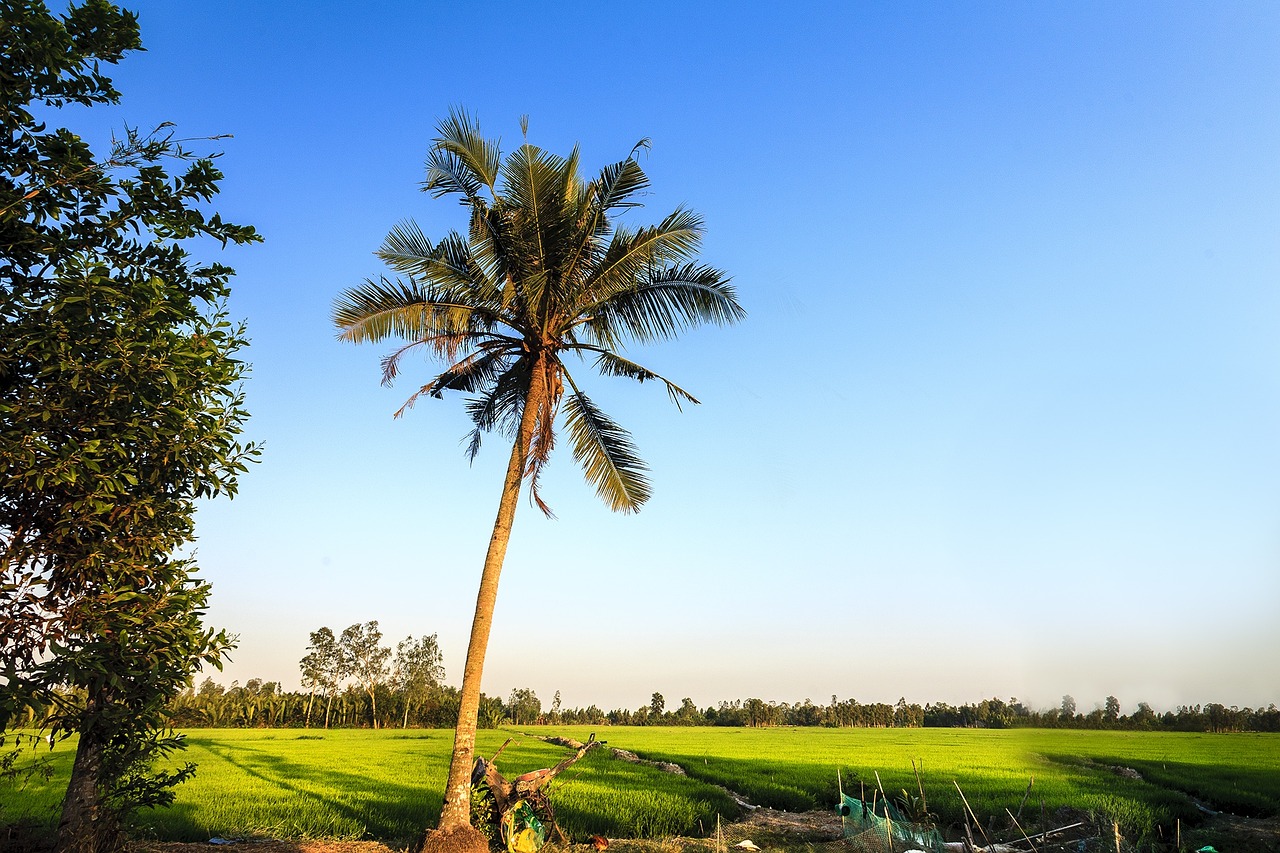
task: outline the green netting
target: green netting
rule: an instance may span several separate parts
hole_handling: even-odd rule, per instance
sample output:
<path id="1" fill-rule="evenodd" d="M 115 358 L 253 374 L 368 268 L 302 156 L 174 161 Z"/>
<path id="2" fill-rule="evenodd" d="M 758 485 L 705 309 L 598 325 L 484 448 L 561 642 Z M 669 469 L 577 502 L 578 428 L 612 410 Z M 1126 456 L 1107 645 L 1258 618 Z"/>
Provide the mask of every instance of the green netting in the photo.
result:
<path id="1" fill-rule="evenodd" d="M 837 810 L 841 813 L 844 838 L 853 846 L 867 853 L 889 853 L 914 849 L 928 851 L 943 851 L 944 840 L 937 830 L 928 825 L 910 822 L 889 802 L 878 800 L 873 805 L 843 794 Z"/>

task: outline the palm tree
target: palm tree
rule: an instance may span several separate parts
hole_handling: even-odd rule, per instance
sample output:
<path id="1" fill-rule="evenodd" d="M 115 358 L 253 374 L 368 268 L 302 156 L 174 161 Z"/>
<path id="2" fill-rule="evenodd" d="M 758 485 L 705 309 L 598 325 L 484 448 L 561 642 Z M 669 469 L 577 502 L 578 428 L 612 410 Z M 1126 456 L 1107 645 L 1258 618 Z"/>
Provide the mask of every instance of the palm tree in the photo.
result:
<path id="1" fill-rule="evenodd" d="M 662 383 L 673 403 L 698 402 L 682 388 L 620 354 L 623 343 L 663 340 L 700 323 L 728 324 L 745 316 L 724 273 L 695 261 L 703 224 L 697 215 L 680 207 L 656 225 L 632 229 L 613 223 L 610 216 L 640 206 L 634 199 L 649 183 L 635 157 L 647 140 L 589 182 L 580 176 L 578 151 L 562 158 L 527 143 L 527 121 L 521 120 L 526 142 L 503 159 L 497 140 L 484 140 L 474 119 L 456 110 L 441 123 L 428 159 L 424 190 L 436 197 L 458 195 L 470 213 L 466 237 L 454 232 L 433 244 L 412 221 L 392 229 L 377 255 L 402 278 L 371 280 L 340 295 L 333 314 L 341 339 L 356 343 L 397 338 L 408 342 L 382 359 L 384 385 L 395 380 L 404 354 L 420 346 L 449 365 L 409 398 L 397 417 L 423 395 L 439 398 L 448 390 L 470 395 L 465 405 L 474 425 L 466 452 L 474 459 L 484 433 L 495 431 L 513 440 L 500 502 L 484 564 L 462 682 L 459 716 L 440 827 L 445 832 L 469 826 L 470 784 L 481 677 L 499 579 L 520 492 L 528 481 L 531 499 L 548 515 L 552 514 L 538 491 L 539 475 L 552 453 L 559 418 L 568 432 L 574 456 L 602 500 L 614 511 L 636 512 L 651 495 L 646 469 L 627 432 L 591 403 L 565 361 L 571 354 L 603 375 Z"/>

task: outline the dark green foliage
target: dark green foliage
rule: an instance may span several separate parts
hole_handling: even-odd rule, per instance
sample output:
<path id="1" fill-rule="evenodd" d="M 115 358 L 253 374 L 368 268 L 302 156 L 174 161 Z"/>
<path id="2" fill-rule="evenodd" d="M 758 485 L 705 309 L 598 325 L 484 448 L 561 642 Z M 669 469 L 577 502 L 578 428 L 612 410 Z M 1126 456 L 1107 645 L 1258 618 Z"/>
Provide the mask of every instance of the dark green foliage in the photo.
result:
<path id="1" fill-rule="evenodd" d="M 245 367 L 234 355 L 245 343 L 244 330 L 226 319 L 229 267 L 197 264 L 180 241 L 205 236 L 224 244 L 257 241 L 256 232 L 199 209 L 217 193 L 221 174 L 209 159 L 190 154 L 166 124 L 147 134 L 128 127 L 101 161 L 77 134 L 36 119 L 68 103 L 113 103 L 119 96 L 100 68 L 141 47 L 135 17 L 98 0 L 52 16 L 41 2 L 6 2 L 0 10 L 5 144 L 0 147 L 0 424 L 0 582 L 0 725 L 22 707 L 48 708 L 53 733 L 80 733 L 77 761 L 64 810 L 63 848 L 99 849 L 112 845 L 118 817 L 136 807 L 166 804 L 191 767 L 153 774 L 151 764 L 181 746 L 181 739 L 164 730 L 165 706 L 203 663 L 217 664 L 230 639 L 201 625 L 210 589 L 175 552 L 192 539 L 195 499 L 234 492 L 236 478 L 257 451 L 238 440 L 246 416 L 238 387 Z"/>

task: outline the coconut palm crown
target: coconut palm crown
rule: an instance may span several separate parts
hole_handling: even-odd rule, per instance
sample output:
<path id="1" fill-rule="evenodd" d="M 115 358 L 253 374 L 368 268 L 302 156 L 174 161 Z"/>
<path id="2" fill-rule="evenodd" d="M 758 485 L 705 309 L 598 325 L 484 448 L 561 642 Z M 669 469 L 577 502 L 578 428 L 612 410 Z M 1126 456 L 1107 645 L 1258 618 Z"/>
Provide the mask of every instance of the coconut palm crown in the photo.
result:
<path id="1" fill-rule="evenodd" d="M 397 416 L 423 395 L 439 398 L 449 391 L 462 392 L 473 424 L 467 451 L 474 458 L 484 434 L 495 431 L 512 439 L 512 451 L 497 520 L 486 560 L 463 680 L 459 724 L 441 828 L 448 829 L 468 823 L 470 776 L 480 676 L 499 574 L 519 493 L 526 481 L 536 505 L 551 514 L 538 492 L 538 478 L 554 447 L 556 423 L 561 419 L 586 478 L 612 511 L 636 512 L 651 495 L 646 469 L 627 432 L 588 399 L 565 360 L 571 353 L 603 375 L 662 383 L 673 403 L 698 402 L 686 390 L 620 354 L 624 344 L 660 341 L 701 323 L 728 324 L 745 317 L 725 274 L 696 260 L 703 224 L 695 213 L 680 207 L 656 225 L 629 229 L 610 218 L 635 207 L 649 182 L 635 157 L 647 140 L 589 181 L 580 174 L 577 148 L 565 158 L 531 145 L 527 141 L 503 159 L 498 142 L 482 138 L 475 120 L 459 110 L 440 123 L 428 160 L 424 190 L 437 197 L 455 194 L 470 213 L 466 236 L 453 232 L 433 244 L 412 221 L 394 227 L 377 254 L 400 278 L 371 280 L 340 295 L 333 312 L 340 339 L 358 343 L 393 338 L 407 342 L 382 360 L 383 384 L 395 381 L 405 355 L 420 347 L 449 366 L 414 392 Z"/>

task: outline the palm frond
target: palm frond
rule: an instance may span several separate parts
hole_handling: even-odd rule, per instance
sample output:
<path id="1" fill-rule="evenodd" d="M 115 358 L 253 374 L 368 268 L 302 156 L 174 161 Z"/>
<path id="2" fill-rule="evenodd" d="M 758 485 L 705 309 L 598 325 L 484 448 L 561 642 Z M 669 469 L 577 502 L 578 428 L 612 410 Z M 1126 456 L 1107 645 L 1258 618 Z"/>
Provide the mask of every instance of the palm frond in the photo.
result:
<path id="1" fill-rule="evenodd" d="M 700 243 L 702 230 L 702 220 L 697 214 L 679 207 L 658 225 L 633 231 L 621 228 L 614 231 L 613 237 L 588 285 L 589 290 L 596 293 L 618 288 L 640 276 L 648 269 L 687 259 L 695 254 Z"/>
<path id="2" fill-rule="evenodd" d="M 499 140 L 485 140 L 480 134 L 478 123 L 464 111 L 456 108 L 437 127 L 438 134 L 427 160 L 427 178 L 423 188 L 437 198 L 452 193 L 462 194 L 468 201 L 481 201 L 480 190 L 486 186 L 494 194 L 501 156 Z"/>
<path id="3" fill-rule="evenodd" d="M 582 314 L 591 318 L 585 325 L 608 348 L 624 337 L 644 342 L 671 338 L 687 328 L 705 323 L 727 325 L 742 319 L 746 314 L 737 300 L 735 290 L 721 271 L 705 265 L 684 264 L 648 273 L 644 278 L 606 293 L 599 303 L 584 307 Z"/>
<path id="4" fill-rule="evenodd" d="M 502 352 L 491 352 L 487 353 L 472 353 L 462 360 L 454 364 L 420 388 L 393 414 L 397 419 L 414 406 L 419 398 L 426 395 L 441 399 L 445 390 L 472 391 L 491 381 L 493 376 L 500 371 L 504 363 Z"/>
<path id="5" fill-rule="evenodd" d="M 473 393 L 491 385 L 509 364 L 513 354 L 504 348 L 489 351 L 473 352 L 441 374 L 435 379 L 428 394 L 440 400 L 446 391 L 455 391 Z"/>
<path id="6" fill-rule="evenodd" d="M 646 467 L 640 458 L 628 432 L 605 415 L 574 384 L 572 392 L 565 395 L 563 406 L 566 426 L 573 444 L 573 455 L 582 467 L 586 481 L 594 486 L 598 496 L 612 511 L 629 513 L 638 511 L 652 494 Z"/>
<path id="7" fill-rule="evenodd" d="M 344 291 L 335 301 L 332 318 L 339 331 L 339 339 L 357 343 L 382 340 L 392 336 L 413 340 L 423 339 L 442 334 L 455 334 L 472 330 L 471 323 L 474 313 L 488 308 L 445 298 L 428 283 L 395 281 L 384 278 L 377 281 L 367 279 L 362 286 Z"/>
<path id="8" fill-rule="evenodd" d="M 436 250 L 434 244 L 428 239 L 414 220 L 404 220 L 393 227 L 375 254 L 381 259 L 402 273 L 412 274 L 416 271 L 411 266 L 433 256 Z"/>
<path id="9" fill-rule="evenodd" d="M 630 197 L 649 187 L 648 177 L 632 156 L 624 160 L 605 167 L 592 185 L 596 204 L 602 212 L 618 209 L 628 209 L 643 206 L 640 202 L 629 201 Z"/>
<path id="10" fill-rule="evenodd" d="M 596 407 L 574 383 L 562 360 L 568 351 L 587 357 L 598 374 L 661 384 L 676 407 L 699 401 L 678 385 L 618 353 L 623 343 L 662 340 L 701 323 L 728 324 L 745 316 L 726 275 L 696 260 L 704 224 L 696 213 L 681 206 L 656 225 L 636 228 L 616 225 L 613 215 L 639 206 L 650 181 L 636 159 L 648 139 L 587 182 L 581 175 L 577 146 L 564 158 L 534 146 L 526 141 L 504 156 L 497 140 L 485 140 L 473 116 L 457 108 L 441 123 L 427 160 L 426 190 L 436 196 L 458 195 L 469 210 L 466 229 L 433 243 L 411 219 L 392 228 L 377 254 L 400 279 L 367 280 L 334 300 L 333 317 L 341 339 L 358 343 L 400 337 L 406 342 L 382 359 L 384 385 L 397 379 L 405 356 L 421 346 L 450 366 L 417 390 L 396 416 L 424 395 L 441 397 L 448 391 L 462 392 L 473 428 L 464 441 L 466 455 L 474 460 L 486 432 L 496 431 L 515 439 L 527 414 L 535 425 L 527 447 L 519 448 L 532 501 L 551 514 L 540 493 L 541 477 L 556 445 L 557 418 L 563 414 L 575 457 L 600 497 L 615 511 L 636 512 L 651 495 L 647 472 L 627 432 Z M 535 380 L 547 382 L 545 400 L 534 392 L 538 412 L 526 412 Z"/>
<path id="11" fill-rule="evenodd" d="M 382 375 L 382 386 L 392 385 L 399 372 L 399 363 L 403 356 L 416 347 L 429 347 L 438 357 L 454 360 L 463 346 L 469 342 L 475 343 L 489 340 L 489 334 L 473 333 L 444 334 L 412 341 L 384 356 L 381 361 Z"/>
<path id="12" fill-rule="evenodd" d="M 496 430 L 508 436 L 514 436 L 523 412 L 524 401 L 528 391 L 531 372 L 531 358 L 522 357 L 517 359 L 487 388 L 476 397 L 467 401 L 466 410 L 476 428 L 486 432 Z"/>
<path id="13" fill-rule="evenodd" d="M 580 345 L 575 348 L 585 352 L 592 352 L 596 354 L 595 368 L 601 375 L 630 378 L 640 383 L 650 380 L 660 382 L 665 386 L 669 397 L 679 410 L 683 401 L 697 405 L 701 402 L 684 389 L 662 376 L 637 363 L 604 349 L 588 345 Z"/>
<path id="14" fill-rule="evenodd" d="M 540 362 L 543 373 L 543 393 L 537 402 L 538 407 L 525 459 L 525 477 L 529 483 L 531 499 L 548 518 L 553 518 L 554 514 L 549 506 L 541 497 L 541 474 L 550 458 L 555 445 L 555 424 L 563 392 L 561 376 L 563 368 L 557 360 Z"/>

